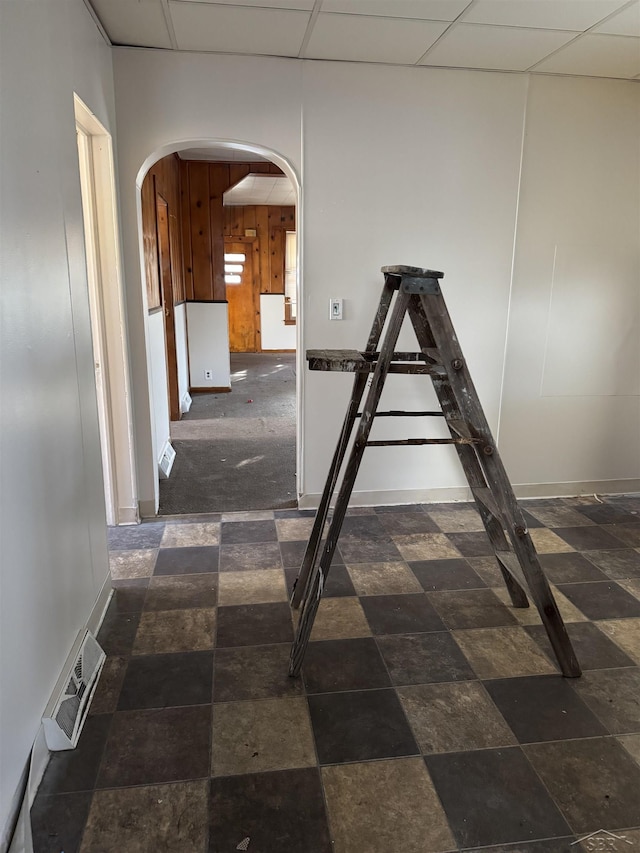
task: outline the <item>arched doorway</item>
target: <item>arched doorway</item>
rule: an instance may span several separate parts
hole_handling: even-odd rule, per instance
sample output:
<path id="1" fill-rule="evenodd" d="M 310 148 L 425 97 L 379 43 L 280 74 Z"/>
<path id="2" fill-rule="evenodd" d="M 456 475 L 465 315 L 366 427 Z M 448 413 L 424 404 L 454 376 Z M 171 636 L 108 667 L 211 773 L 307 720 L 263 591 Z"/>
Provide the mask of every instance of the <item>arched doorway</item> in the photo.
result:
<path id="1" fill-rule="evenodd" d="M 152 438 L 159 479 L 159 511 L 163 514 L 296 507 L 299 405 L 296 347 L 299 340 L 299 227 L 298 218 L 299 184 L 291 167 L 273 152 L 240 143 L 197 140 L 166 146 L 139 171 L 139 225 L 143 274 Z M 270 411 L 261 411 L 259 403 L 283 393 L 288 392 L 291 424 L 269 423 Z M 290 465 L 282 464 L 282 447 L 270 449 L 270 440 L 282 441 L 289 431 Z M 274 204 L 277 183 L 289 185 L 289 204 Z M 269 426 L 260 434 L 250 435 L 252 424 L 265 426 Z M 290 481 L 279 486 L 276 481 L 290 468 Z M 246 411 L 238 414 L 239 395 Z M 269 391 L 264 384 L 270 377 L 274 383 Z M 250 296 L 249 303 L 240 296 L 243 290 Z M 269 197 L 264 185 L 274 184 Z"/>

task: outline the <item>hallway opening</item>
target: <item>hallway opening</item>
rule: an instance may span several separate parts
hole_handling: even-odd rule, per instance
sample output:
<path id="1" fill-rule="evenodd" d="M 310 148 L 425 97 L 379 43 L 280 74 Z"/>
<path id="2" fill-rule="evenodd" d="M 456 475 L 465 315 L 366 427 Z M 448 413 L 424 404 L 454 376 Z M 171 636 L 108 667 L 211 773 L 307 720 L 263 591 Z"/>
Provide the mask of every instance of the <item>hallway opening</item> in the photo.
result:
<path id="1" fill-rule="evenodd" d="M 265 155 L 222 146 L 181 148 L 152 164 L 141 185 L 142 239 L 146 285 L 150 394 L 158 478 L 158 514 L 165 515 L 286 508 L 297 506 L 296 464 L 298 265 L 296 206 L 297 192 L 293 180 Z"/>

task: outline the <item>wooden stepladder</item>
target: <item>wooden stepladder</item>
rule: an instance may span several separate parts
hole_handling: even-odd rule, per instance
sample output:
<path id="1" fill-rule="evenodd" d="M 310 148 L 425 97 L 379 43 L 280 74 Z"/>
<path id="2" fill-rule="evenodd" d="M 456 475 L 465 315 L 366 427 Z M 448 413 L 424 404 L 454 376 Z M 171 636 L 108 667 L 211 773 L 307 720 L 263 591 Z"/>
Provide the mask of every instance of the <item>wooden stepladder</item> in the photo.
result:
<path id="1" fill-rule="evenodd" d="M 397 445 L 454 444 L 514 607 L 529 607 L 527 593 L 537 607 L 563 675 L 577 678 L 581 671 L 549 584 L 542 570 L 526 524 L 487 423 L 439 287 L 443 273 L 409 266 L 383 266 L 384 287 L 365 350 L 309 350 L 306 355 L 311 370 L 355 372 L 352 394 L 291 601 L 293 608 L 303 605 L 291 653 L 289 675 L 299 674 L 365 447 Z M 377 407 L 388 374 L 420 374 L 431 378 L 441 411 L 404 412 L 400 411 L 378 412 Z M 375 417 L 412 417 L 444 417 L 451 437 L 378 441 L 368 440 Z M 395 352 L 395 348 L 404 317 L 409 316 L 419 347 L 419 352 Z M 336 500 L 326 539 L 322 541 L 330 505 L 357 419 L 359 423 Z M 361 412 L 360 408 L 370 374 L 372 378 Z"/>

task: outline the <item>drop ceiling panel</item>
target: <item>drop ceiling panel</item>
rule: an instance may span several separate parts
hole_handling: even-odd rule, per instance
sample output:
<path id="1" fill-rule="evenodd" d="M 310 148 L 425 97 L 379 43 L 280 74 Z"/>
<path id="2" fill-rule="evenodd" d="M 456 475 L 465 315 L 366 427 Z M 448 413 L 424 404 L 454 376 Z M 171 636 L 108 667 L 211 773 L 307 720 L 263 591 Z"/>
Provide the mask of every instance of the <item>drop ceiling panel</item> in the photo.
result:
<path id="1" fill-rule="evenodd" d="M 312 11 L 315 0 L 180 0 L 180 2 L 197 2 L 208 3 L 212 5 L 244 6 L 299 10 Z"/>
<path id="2" fill-rule="evenodd" d="M 453 26 L 439 42 L 428 53 L 420 64 L 442 66 L 502 70 L 525 70 L 575 37 L 575 33 L 564 31 L 489 26 L 459 23 Z"/>
<path id="3" fill-rule="evenodd" d="M 411 64 L 415 63 L 446 29 L 446 23 L 409 19 L 326 13 L 319 13 L 305 53 L 305 58 L 348 60 L 354 61 Z"/>
<path id="4" fill-rule="evenodd" d="M 171 48 L 171 43 L 162 8 L 159 0 L 148 0 L 144 3 L 133 3 L 129 0 L 93 0 L 92 4 L 111 41 L 116 44 L 161 48 Z"/>
<path id="5" fill-rule="evenodd" d="M 275 205 L 279 206 L 292 205 L 296 204 L 295 190 L 290 180 L 286 177 L 272 177 L 256 175 L 249 175 L 224 194 L 224 204 L 228 206 L 251 205 Z"/>
<path id="6" fill-rule="evenodd" d="M 592 26 L 624 5 L 627 0 L 479 0 L 463 15 L 462 20 L 468 22 L 509 26 L 582 31 Z"/>
<path id="7" fill-rule="evenodd" d="M 169 6 L 179 49 L 185 50 L 283 56 L 297 56 L 310 18 L 310 13 L 299 11 L 220 5 L 182 0 L 172 0 Z"/>
<path id="8" fill-rule="evenodd" d="M 640 37 L 640 2 L 637 2 L 632 5 L 610 17 L 605 23 L 601 24 L 594 28 L 595 33 L 633 36 Z"/>
<path id="9" fill-rule="evenodd" d="M 640 73 L 640 39 L 621 36 L 593 34 L 587 34 L 536 66 L 535 70 L 544 72 L 620 78 L 632 78 Z"/>
<path id="10" fill-rule="evenodd" d="M 322 11 L 390 17 L 397 17 L 439 21 L 454 21 L 464 9 L 470 5 L 470 0 L 323 0 Z"/>

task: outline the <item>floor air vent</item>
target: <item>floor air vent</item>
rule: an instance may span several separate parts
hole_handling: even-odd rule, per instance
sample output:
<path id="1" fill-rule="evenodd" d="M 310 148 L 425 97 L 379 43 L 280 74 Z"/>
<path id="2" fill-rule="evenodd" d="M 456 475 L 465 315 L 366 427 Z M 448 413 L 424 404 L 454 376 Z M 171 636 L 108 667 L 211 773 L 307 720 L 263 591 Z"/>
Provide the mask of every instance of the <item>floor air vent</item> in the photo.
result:
<path id="1" fill-rule="evenodd" d="M 74 646 L 43 717 L 44 732 L 48 748 L 53 751 L 72 749 L 76 746 L 88 712 L 89 707 L 105 658 L 105 653 L 89 631 L 81 632 Z"/>

